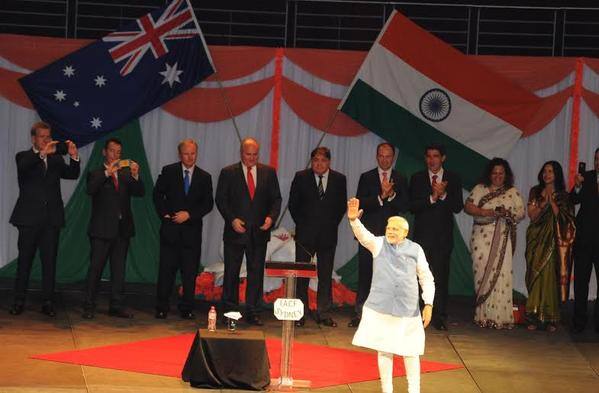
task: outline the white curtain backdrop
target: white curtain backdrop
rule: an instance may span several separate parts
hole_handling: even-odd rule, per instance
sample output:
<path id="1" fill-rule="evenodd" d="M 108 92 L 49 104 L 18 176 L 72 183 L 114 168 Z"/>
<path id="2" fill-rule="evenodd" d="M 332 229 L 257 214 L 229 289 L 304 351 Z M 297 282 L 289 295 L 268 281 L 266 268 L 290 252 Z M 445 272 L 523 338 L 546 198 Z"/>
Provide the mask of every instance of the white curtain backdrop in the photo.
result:
<path id="1" fill-rule="evenodd" d="M 198 165 L 212 175 L 214 190 L 222 167 L 239 161 L 239 141 L 231 120 L 209 123 L 198 123 L 180 119 L 159 108 L 139 119 L 151 173 L 154 181 L 163 166 L 178 160 L 176 146 L 181 139 L 194 138 L 199 144 Z M 7 222 L 18 194 L 14 156 L 16 152 L 30 147 L 29 128 L 37 118 L 35 112 L 20 107 L 0 97 L 0 122 L 5 130 L 0 135 L 2 154 L 0 161 L 0 223 L 0 267 L 16 257 L 16 230 Z M 572 104 L 570 99 L 560 113 L 544 129 L 530 137 L 522 139 L 507 158 L 515 174 L 517 186 L 526 202 L 529 190 L 537 181 L 537 174 L 543 163 L 549 160 L 558 160 L 567 174 Z M 278 173 L 284 207 L 287 203 L 290 185 L 295 172 L 306 167 L 311 150 L 316 147 L 323 134 L 299 118 L 283 100 L 281 105 Z M 372 132 L 356 137 L 343 137 L 327 134 L 320 145 L 330 147 L 332 154 L 332 168 L 346 175 L 348 182 L 348 196 L 355 195 L 359 174 L 376 166 L 375 148 L 382 140 Z M 272 91 L 259 104 L 235 119 L 242 137 L 253 136 L 261 143 L 260 162 L 270 163 L 273 95 Z M 322 80 L 284 59 L 283 68 L 284 76 L 317 93 L 341 99 L 347 87 Z M 219 251 L 222 239 L 223 220 L 216 208 L 205 218 L 203 240 L 202 264 L 206 266 L 220 261 Z M 583 102 L 581 113 L 581 132 L 579 142 L 579 158 L 590 166 L 595 148 L 599 146 L 599 120 Z M 524 282 L 525 264 L 524 256 L 527 219 L 518 225 L 517 251 L 514 260 L 514 289 L 526 293 Z M 343 221 L 339 228 L 339 240 L 334 267 L 339 268 L 355 255 L 357 246 L 347 224 Z M 235 80 L 223 82 L 227 86 L 234 86 L 271 77 L 274 73 L 274 62 L 269 62 L 265 67 L 251 75 Z M 465 242 L 469 244 L 473 219 L 461 212 L 456 218 Z M 574 76 L 570 75 L 556 85 L 538 92 L 539 97 L 549 95 L 572 85 Z M 599 76 L 585 67 L 584 84 L 587 89 L 599 92 Z M 68 200 L 77 182 L 62 181 L 64 201 Z M 280 223 L 282 227 L 293 230 L 293 222 L 287 212 Z M 80 150 L 84 166 L 91 151 L 91 145 Z M 15 69 L 0 59 L 0 67 Z M 215 82 L 201 84 L 205 87 L 217 87 Z M 590 290 L 593 298 L 596 291 Z"/>

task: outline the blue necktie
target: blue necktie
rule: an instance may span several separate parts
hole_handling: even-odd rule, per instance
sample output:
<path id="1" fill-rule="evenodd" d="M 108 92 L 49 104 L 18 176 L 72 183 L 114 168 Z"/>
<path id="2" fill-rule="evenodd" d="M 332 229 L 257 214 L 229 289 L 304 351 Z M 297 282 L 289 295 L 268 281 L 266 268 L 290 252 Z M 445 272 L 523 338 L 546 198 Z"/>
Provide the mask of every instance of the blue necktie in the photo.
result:
<path id="1" fill-rule="evenodd" d="M 184 172 L 185 173 L 184 178 L 184 189 L 185 195 L 187 195 L 190 187 L 190 183 L 189 170 L 185 169 Z"/>

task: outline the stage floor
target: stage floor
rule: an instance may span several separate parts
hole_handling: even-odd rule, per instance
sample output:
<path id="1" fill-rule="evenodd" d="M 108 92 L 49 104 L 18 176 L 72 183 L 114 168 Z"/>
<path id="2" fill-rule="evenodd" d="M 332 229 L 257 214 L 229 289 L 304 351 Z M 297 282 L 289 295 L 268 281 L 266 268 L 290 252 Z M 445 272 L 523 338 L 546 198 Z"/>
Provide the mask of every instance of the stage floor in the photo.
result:
<path id="1" fill-rule="evenodd" d="M 0 392 L 69 392 L 147 392 L 183 392 L 198 391 L 176 378 L 30 359 L 30 355 L 87 348 L 136 341 L 192 332 L 200 325 L 204 328 L 208 305 L 200 302 L 196 321 L 182 321 L 174 311 L 167 320 L 154 320 L 152 294 L 131 294 L 127 298 L 136 317 L 130 321 L 107 316 L 107 299 L 102 296 L 96 318 L 91 321 L 82 319 L 80 306 L 82 293 L 77 291 L 65 291 L 60 294 L 56 319 L 49 319 L 39 312 L 39 293 L 33 292 L 24 314 L 16 317 L 9 315 L 8 310 L 12 300 L 12 292 L 0 289 Z M 471 299 L 453 297 L 450 303 L 450 328 L 447 333 L 428 328 L 425 360 L 463 365 L 460 369 L 422 374 L 422 393 L 435 392 L 533 393 L 599 392 L 599 336 L 590 325 L 582 335 L 571 336 L 566 326 L 562 326 L 554 333 L 540 331 L 529 332 L 523 326 L 507 332 L 478 328 L 470 322 Z M 351 339 L 355 329 L 347 327 L 351 312 L 346 308 L 338 310 L 335 318 L 340 326 L 336 328 L 319 327 L 313 320 L 308 320 L 304 328 L 296 329 L 296 341 L 352 349 Z M 380 391 L 378 380 L 312 390 L 330 393 L 344 392 L 361 393 Z M 280 337 L 280 323 L 265 311 L 263 331 L 267 337 Z M 395 392 L 407 392 L 405 376 L 394 379 Z M 239 329 L 257 329 L 241 323 Z"/>

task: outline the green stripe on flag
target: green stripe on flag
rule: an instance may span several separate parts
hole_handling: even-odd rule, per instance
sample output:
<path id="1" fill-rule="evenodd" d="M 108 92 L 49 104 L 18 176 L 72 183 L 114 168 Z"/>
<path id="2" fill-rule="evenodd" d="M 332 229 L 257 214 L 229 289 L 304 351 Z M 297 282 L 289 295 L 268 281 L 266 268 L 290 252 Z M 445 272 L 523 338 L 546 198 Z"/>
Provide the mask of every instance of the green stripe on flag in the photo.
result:
<path id="1" fill-rule="evenodd" d="M 443 166 L 460 174 L 463 183 L 463 187 L 469 190 L 476 184 L 488 160 L 487 158 L 441 132 L 432 126 L 422 121 L 405 109 L 399 106 L 361 80 L 357 80 L 341 109 L 345 113 L 373 132 L 399 147 L 401 153 L 416 157 L 423 157 L 425 147 L 432 142 L 441 143 L 446 147 L 447 161 Z"/>

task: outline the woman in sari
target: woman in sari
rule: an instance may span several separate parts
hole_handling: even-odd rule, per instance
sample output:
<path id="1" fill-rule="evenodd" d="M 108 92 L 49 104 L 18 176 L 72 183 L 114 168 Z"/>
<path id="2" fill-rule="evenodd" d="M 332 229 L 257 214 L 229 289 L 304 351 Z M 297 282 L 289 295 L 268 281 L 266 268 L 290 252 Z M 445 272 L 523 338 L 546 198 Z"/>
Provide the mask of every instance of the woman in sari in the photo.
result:
<path id="1" fill-rule="evenodd" d="M 508 162 L 500 158 L 494 158 L 487 165 L 479 183 L 473 189 L 465 204 L 465 212 L 473 216 L 474 222 L 470 246 L 473 263 L 474 282 L 476 294 L 474 322 L 482 327 L 490 327 L 498 329 L 512 328 L 514 323 L 512 295 L 512 259 L 515 247 L 516 226 L 525 216 L 524 204 L 519 192 L 513 185 L 514 177 Z"/>
<path id="2" fill-rule="evenodd" d="M 555 161 L 550 161 L 544 164 L 538 175 L 539 184 L 533 187 L 530 191 L 528 203 L 528 214 L 531 221 L 527 230 L 526 239 L 526 284 L 529 295 L 526 306 L 529 331 L 544 328 L 550 331 L 555 331 L 560 318 L 560 299 L 563 303 L 567 300 L 572 257 L 572 248 L 575 232 L 574 208 L 566 191 L 561 165 Z"/>

